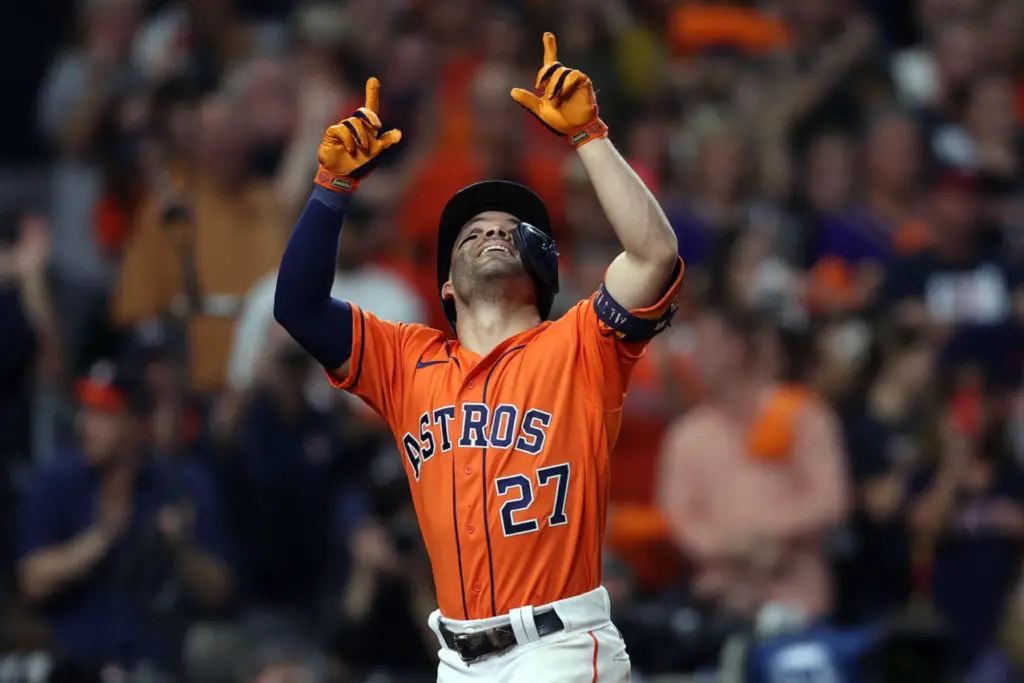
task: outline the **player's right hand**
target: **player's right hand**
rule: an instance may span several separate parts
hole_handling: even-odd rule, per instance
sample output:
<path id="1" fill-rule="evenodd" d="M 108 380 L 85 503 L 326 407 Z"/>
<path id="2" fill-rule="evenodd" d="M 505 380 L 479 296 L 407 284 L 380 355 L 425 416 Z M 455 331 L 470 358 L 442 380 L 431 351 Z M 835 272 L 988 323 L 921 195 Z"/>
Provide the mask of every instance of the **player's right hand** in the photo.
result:
<path id="1" fill-rule="evenodd" d="M 403 136 L 397 128 L 382 133 L 382 125 L 378 115 L 380 82 L 375 78 L 369 78 L 366 84 L 366 97 L 364 106 L 359 108 L 353 115 L 328 128 L 319 147 L 319 168 L 315 181 L 317 185 L 334 192 L 349 193 L 354 191 L 359 181 L 373 170 L 381 153 L 399 142 Z"/>

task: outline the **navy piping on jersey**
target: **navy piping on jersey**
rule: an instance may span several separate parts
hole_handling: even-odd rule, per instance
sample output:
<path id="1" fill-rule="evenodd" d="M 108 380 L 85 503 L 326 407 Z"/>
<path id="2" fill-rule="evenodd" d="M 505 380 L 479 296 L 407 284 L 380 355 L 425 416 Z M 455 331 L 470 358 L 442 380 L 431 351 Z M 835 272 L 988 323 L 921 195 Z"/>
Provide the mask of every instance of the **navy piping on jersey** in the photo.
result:
<path id="1" fill-rule="evenodd" d="M 497 616 L 496 611 L 494 568 L 492 548 L 487 514 L 488 488 L 489 490 L 486 465 L 487 465 L 487 446 L 481 450 L 481 475 L 483 490 L 483 502 L 484 526 L 490 578 L 490 592 L 492 612 L 492 616 Z M 516 351 L 523 349 L 526 345 L 519 345 L 506 350 L 495 362 L 489 371 L 484 382 L 482 397 L 482 402 L 486 405 L 488 386 L 493 374 L 505 357 Z"/>
<path id="2" fill-rule="evenodd" d="M 458 517 L 456 487 L 456 467 L 454 453 L 451 459 L 452 479 L 452 506 L 455 543 L 459 572 L 460 585 L 464 615 L 464 619 L 468 621 L 469 619 L 462 563 L 461 548 L 459 537 Z"/>
<path id="3" fill-rule="evenodd" d="M 360 330 L 360 340 L 359 357 L 357 363 L 356 371 L 351 385 L 348 389 L 349 391 L 354 390 L 358 383 L 361 376 L 361 372 L 363 365 L 365 345 L 366 338 L 365 331 L 365 319 L 363 310 L 359 307 L 360 320 L 359 318 Z"/>
<path id="4" fill-rule="evenodd" d="M 447 356 L 446 360 L 424 361 L 422 359 L 422 355 L 417 361 L 415 368 L 416 370 L 425 368 L 436 365 L 446 364 L 450 361 L 454 361 L 457 367 L 461 368 L 457 359 L 451 355 L 450 346 L 450 342 L 445 342 L 445 349 Z"/>
<path id="5" fill-rule="evenodd" d="M 451 347 L 450 342 L 445 342 L 445 351 L 448 356 L 449 360 L 453 361 L 461 371 L 461 366 L 459 362 L 457 357 L 451 355 Z"/>

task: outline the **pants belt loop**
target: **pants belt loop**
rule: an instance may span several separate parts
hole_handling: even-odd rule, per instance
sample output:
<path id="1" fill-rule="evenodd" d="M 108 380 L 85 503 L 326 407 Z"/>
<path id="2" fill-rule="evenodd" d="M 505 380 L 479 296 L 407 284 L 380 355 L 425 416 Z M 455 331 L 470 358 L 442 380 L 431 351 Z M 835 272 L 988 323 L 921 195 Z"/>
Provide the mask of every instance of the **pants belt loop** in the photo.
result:
<path id="1" fill-rule="evenodd" d="M 534 618 L 534 611 L 533 606 L 528 606 L 513 609 L 509 612 L 510 622 L 518 644 L 522 645 L 539 640 L 539 633 Z"/>

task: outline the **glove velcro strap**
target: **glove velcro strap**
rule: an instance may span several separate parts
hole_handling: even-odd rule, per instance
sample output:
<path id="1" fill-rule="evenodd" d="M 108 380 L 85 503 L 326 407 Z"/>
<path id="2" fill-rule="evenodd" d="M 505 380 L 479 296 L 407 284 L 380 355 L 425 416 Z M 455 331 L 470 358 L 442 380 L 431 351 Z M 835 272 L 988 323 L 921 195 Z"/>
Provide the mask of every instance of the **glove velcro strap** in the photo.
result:
<path id="1" fill-rule="evenodd" d="M 608 126 L 599 118 L 598 118 L 583 126 L 566 134 L 570 143 L 574 148 L 578 148 L 586 143 L 596 139 L 605 138 L 608 136 Z"/>
<path id="2" fill-rule="evenodd" d="M 354 192 L 358 186 L 359 181 L 348 176 L 333 173 L 322 166 L 320 166 L 315 177 L 315 184 L 333 192 L 346 194 Z"/>

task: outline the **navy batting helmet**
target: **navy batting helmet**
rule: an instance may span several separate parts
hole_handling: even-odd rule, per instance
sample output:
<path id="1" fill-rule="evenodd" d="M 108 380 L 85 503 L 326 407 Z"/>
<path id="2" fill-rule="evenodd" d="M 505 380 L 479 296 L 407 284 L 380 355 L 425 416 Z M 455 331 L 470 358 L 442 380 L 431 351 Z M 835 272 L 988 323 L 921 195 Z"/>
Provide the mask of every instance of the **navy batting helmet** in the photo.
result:
<path id="1" fill-rule="evenodd" d="M 513 242 L 526 270 L 535 282 L 538 311 L 542 319 L 547 319 L 559 288 L 558 273 L 558 251 L 552 235 L 549 214 L 543 201 L 527 187 L 511 181 L 491 180 L 472 184 L 457 192 L 445 206 L 440 219 L 438 243 L 438 265 L 437 274 L 439 295 L 450 274 L 452 252 L 459 232 L 474 216 L 487 211 L 501 211 L 513 215 L 519 222 L 512 232 Z M 442 308 L 452 328 L 456 329 L 456 311 L 454 301 L 442 297 Z"/>

